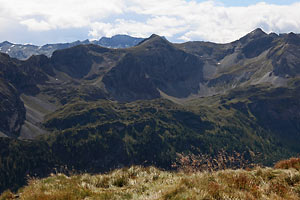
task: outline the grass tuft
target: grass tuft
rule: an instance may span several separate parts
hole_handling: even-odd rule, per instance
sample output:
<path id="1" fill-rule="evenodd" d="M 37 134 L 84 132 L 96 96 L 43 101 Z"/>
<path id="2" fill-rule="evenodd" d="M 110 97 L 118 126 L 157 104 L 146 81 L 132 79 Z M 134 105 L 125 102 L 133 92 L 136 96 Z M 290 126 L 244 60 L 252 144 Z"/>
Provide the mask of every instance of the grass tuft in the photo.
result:
<path id="1" fill-rule="evenodd" d="M 92 175 L 86 174 L 67 176 L 63 174 L 57 174 L 44 179 L 31 179 L 26 187 L 22 188 L 17 195 L 7 191 L 0 196 L 0 200 L 5 199 L 39 200 L 62 199 L 66 199 L 70 200 L 75 199 L 98 199 L 102 200 L 107 199 L 111 200 L 128 199 L 157 200 L 205 199 L 209 200 L 220 199 L 245 199 L 253 200 L 260 199 L 269 200 L 284 199 L 295 200 L 300 199 L 300 171 L 293 169 L 285 169 L 265 168 L 257 167 L 251 170 L 239 169 L 229 169 L 210 172 L 206 171 L 187 172 L 181 171 L 174 172 L 162 171 L 154 167 L 147 167 L 133 166 L 133 167 L 115 170 L 107 174 Z"/>
<path id="2" fill-rule="evenodd" d="M 15 195 L 9 190 L 5 191 L 4 191 L 0 197 L 0 200 L 6 200 L 15 199 Z"/>

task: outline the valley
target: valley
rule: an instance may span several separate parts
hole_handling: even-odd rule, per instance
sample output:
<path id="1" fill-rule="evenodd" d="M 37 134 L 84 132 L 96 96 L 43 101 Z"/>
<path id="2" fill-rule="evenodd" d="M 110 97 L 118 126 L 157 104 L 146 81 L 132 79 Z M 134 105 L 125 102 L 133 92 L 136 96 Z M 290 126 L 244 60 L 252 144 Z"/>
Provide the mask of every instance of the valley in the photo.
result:
<path id="1" fill-rule="evenodd" d="M 128 48 L 108 48 L 94 44 L 82 44 L 54 51 L 51 57 L 44 55 L 33 55 L 25 60 L 19 60 L 0 53 L 0 128 L 1 158 L 0 163 L 1 191 L 8 188 L 15 190 L 26 183 L 26 174 L 41 177 L 49 175 L 56 167 L 65 166 L 78 172 L 97 173 L 134 165 L 154 166 L 164 169 L 170 169 L 178 153 L 216 155 L 221 149 L 230 152 L 249 152 L 259 153 L 264 156 L 253 161 L 270 167 L 279 160 L 297 155 L 300 151 L 299 143 L 300 123 L 300 57 L 300 35 L 292 33 L 286 34 L 264 33 L 261 29 L 257 29 L 238 40 L 227 44 L 217 44 L 209 42 L 190 42 L 179 44 L 169 42 L 165 38 L 154 34 L 150 37 Z"/>

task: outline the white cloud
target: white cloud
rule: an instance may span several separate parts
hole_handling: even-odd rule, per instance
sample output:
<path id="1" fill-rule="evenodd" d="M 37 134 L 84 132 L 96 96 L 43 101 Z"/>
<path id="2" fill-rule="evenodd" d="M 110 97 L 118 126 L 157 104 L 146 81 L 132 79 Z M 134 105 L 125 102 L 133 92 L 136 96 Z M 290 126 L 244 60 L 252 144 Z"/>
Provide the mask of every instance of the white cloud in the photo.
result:
<path id="1" fill-rule="evenodd" d="M 124 3 L 123 0 L 103 0 L 99 1 L 85 0 L 53 0 L 49 1 L 33 0 L 8 0 L 0 0 L 0 11 L 2 7 L 5 12 L 0 13 L 0 16 L 12 17 L 21 24 L 26 25 L 26 27 L 32 30 L 39 31 L 43 31 L 51 29 L 66 28 L 78 28 L 82 27 L 89 26 L 91 21 L 96 20 L 101 20 L 106 17 L 113 15 L 120 14 L 123 12 Z"/>
<path id="2" fill-rule="evenodd" d="M 160 17 L 156 17 L 150 18 L 144 22 L 140 22 L 135 20 L 130 20 L 116 19 L 113 24 L 111 23 L 101 23 L 97 22 L 93 23 L 91 27 L 92 29 L 89 33 L 89 35 L 96 39 L 104 35 L 110 37 L 117 34 L 127 34 L 132 36 L 141 37 L 147 37 L 153 33 L 154 33 L 168 37 L 172 37 L 173 35 L 181 33 L 185 31 L 187 27 L 184 21 L 169 17 L 162 16 Z"/>
<path id="3" fill-rule="evenodd" d="M 117 34 L 128 34 L 141 37 L 147 37 L 153 33 L 166 36 L 169 39 L 174 41 L 183 40 L 207 40 L 215 42 L 229 42 L 239 38 L 257 27 L 261 27 L 267 32 L 299 32 L 300 28 L 300 3 L 295 3 L 291 5 L 275 5 L 264 3 L 260 3 L 249 6 L 239 7 L 227 7 L 215 0 L 210 0 L 202 2 L 182 0 L 105 0 L 98 1 L 92 0 L 54 0 L 50 1 L 40 0 L 0 0 L 0 27 L 7 27 L 8 21 L 34 32 L 78 28 L 85 28 L 89 29 L 87 37 L 96 39 L 102 36 L 111 36 Z"/>
<path id="4" fill-rule="evenodd" d="M 37 19 L 30 18 L 32 19 L 27 19 L 20 22 L 20 24 L 26 25 L 30 30 L 35 31 L 44 31 L 51 30 L 53 28 L 50 24 L 43 20 L 39 21 L 35 20 Z"/>
<path id="5" fill-rule="evenodd" d="M 136 4 L 133 10 L 138 13 L 153 16 L 157 15 L 167 17 L 176 17 L 181 20 L 180 24 L 185 23 L 186 27 L 185 32 L 178 38 L 186 40 L 199 40 L 199 39 L 217 42 L 229 42 L 239 38 L 258 27 L 264 28 L 263 29 L 268 32 L 291 32 L 289 31 L 299 32 L 300 28 L 300 3 L 295 3 L 291 5 L 283 6 L 260 3 L 245 7 L 227 7 L 215 1 L 207 1 L 202 3 L 198 3 L 195 1 L 189 1 L 177 0 L 173 1 L 169 0 L 165 1 L 153 0 L 146 3 L 142 3 L 138 0 L 133 0 Z M 172 24 L 174 29 L 180 25 L 175 22 L 170 24 Z"/>
<path id="6" fill-rule="evenodd" d="M 111 36 L 114 35 L 109 32 L 112 30 L 112 25 L 108 23 L 107 23 L 96 22 L 92 24 L 91 27 L 92 30 L 89 33 L 89 35 L 93 37 L 93 39 L 97 39 L 99 36 L 103 35 L 107 36 Z"/>

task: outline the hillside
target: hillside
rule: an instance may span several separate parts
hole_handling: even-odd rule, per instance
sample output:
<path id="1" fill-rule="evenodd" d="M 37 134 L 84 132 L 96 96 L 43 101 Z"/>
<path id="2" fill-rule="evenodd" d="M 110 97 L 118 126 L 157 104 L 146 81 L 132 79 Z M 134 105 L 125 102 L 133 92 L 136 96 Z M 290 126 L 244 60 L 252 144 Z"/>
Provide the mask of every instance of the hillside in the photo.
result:
<path id="1" fill-rule="evenodd" d="M 255 199 L 273 200 L 280 199 L 288 199 L 295 200 L 300 199 L 300 175 L 299 171 L 294 168 L 289 169 L 257 168 L 250 170 L 225 170 L 213 172 L 195 172 L 191 173 L 183 172 L 171 172 L 163 171 L 153 167 L 143 167 L 133 166 L 133 167 L 116 170 L 106 174 L 91 175 L 87 174 L 74 175 L 68 176 L 62 173 L 54 174 L 47 178 L 41 179 L 32 178 L 28 180 L 28 186 L 23 188 L 15 195 L 8 191 L 1 195 L 0 199 L 22 199 L 26 200 L 45 199 L 144 199 L 170 200 L 181 199 Z"/>
<path id="2" fill-rule="evenodd" d="M 166 100 L 141 101 L 127 104 L 102 101 L 90 103 L 84 102 L 78 102 L 66 105 L 55 113 L 48 115 L 45 125 L 52 134 L 45 136 L 34 141 L 24 141 L 5 138 L 1 139 L 1 181 L 1 188 L 10 188 L 15 190 L 26 182 L 25 176 L 28 174 L 40 177 L 46 176 L 56 168 L 65 166 L 76 171 L 84 171 L 92 173 L 104 172 L 110 169 L 126 166 L 142 164 L 146 166 L 152 165 L 166 169 L 171 169 L 171 165 L 176 159 L 176 154 L 181 152 L 198 154 L 202 153 L 210 155 L 214 155 L 222 149 L 228 152 L 246 152 L 247 158 L 254 162 L 259 162 L 265 165 L 272 165 L 274 161 L 286 158 L 296 154 L 299 150 L 297 143 L 297 138 L 282 140 L 271 132 L 266 130 L 257 122 L 250 119 L 241 112 L 231 108 L 222 107 L 219 113 L 213 108 L 198 106 L 199 112 L 192 111 Z M 252 158 L 251 154 L 261 153 L 262 157 Z"/>
<path id="3" fill-rule="evenodd" d="M 300 37 L 296 34 L 266 34 L 261 29 L 257 29 L 238 40 L 227 44 L 217 44 L 206 42 L 191 42 L 180 44 L 174 44 L 155 34 L 133 47 L 122 49 L 111 49 L 92 44 L 80 45 L 55 51 L 51 57 L 37 55 L 23 61 L 12 58 L 5 54 L 0 54 L 0 135 L 1 151 L 0 168 L 0 192 L 8 188 L 15 190 L 26 183 L 26 175 L 47 176 L 57 167 L 65 166 L 78 172 L 84 171 L 92 173 L 106 172 L 112 169 L 135 165 L 154 166 L 169 170 L 178 153 L 206 154 L 214 157 L 219 151 L 247 153 L 248 158 L 257 153 L 264 156 L 252 162 L 259 162 L 270 167 L 276 161 L 296 155 L 300 152 L 299 141 L 300 124 L 299 81 L 299 51 Z"/>

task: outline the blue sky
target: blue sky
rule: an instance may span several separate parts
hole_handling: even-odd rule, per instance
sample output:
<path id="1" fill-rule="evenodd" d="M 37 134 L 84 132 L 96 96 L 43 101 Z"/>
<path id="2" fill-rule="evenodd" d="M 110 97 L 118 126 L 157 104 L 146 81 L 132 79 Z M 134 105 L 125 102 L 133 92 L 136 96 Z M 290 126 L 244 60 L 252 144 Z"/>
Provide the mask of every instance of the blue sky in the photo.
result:
<path id="1" fill-rule="evenodd" d="M 199 40 L 216 42 L 221 43 L 229 42 L 238 39 L 256 28 L 262 28 L 266 33 L 274 32 L 279 33 L 300 32 L 300 1 L 290 0 L 267 0 L 263 1 L 255 0 L 251 1 L 215 0 L 102 0 L 53 0 L 49 1 L 33 0 L 0 0 L 0 42 L 5 40 L 17 43 L 30 43 L 40 45 L 48 43 L 67 42 L 71 42 L 77 40 L 94 39 L 98 39 L 103 36 L 109 37 L 118 34 L 126 34 L 138 37 L 148 37 L 154 33 L 164 36 L 169 40 L 175 42 L 180 42 L 194 40 Z"/>

